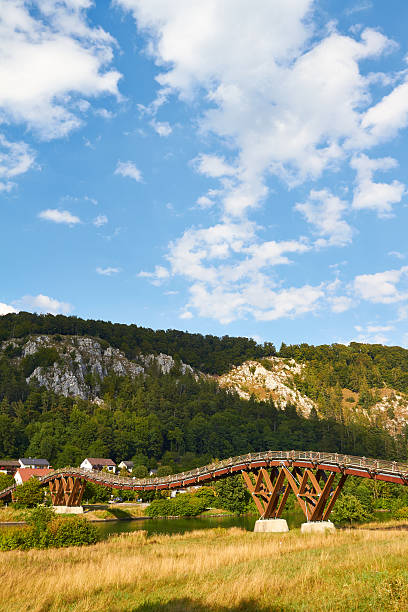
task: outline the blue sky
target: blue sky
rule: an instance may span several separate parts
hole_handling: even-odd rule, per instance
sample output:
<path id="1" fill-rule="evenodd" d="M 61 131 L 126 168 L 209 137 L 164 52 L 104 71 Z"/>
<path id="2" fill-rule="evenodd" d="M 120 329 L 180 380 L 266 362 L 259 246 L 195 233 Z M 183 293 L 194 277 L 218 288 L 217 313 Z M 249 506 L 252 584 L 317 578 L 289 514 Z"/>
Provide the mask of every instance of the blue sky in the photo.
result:
<path id="1" fill-rule="evenodd" d="M 394 0 L 391 7 L 381 0 L 176 0 L 118 0 L 96 4 L 86 0 L 0 0 L 0 133 L 1 265 L 0 314 L 21 310 L 62 313 L 161 328 L 176 328 L 205 333 L 253 336 L 259 341 L 324 343 L 358 341 L 408 345 L 407 148 L 408 106 L 408 5 L 406 0 Z"/>

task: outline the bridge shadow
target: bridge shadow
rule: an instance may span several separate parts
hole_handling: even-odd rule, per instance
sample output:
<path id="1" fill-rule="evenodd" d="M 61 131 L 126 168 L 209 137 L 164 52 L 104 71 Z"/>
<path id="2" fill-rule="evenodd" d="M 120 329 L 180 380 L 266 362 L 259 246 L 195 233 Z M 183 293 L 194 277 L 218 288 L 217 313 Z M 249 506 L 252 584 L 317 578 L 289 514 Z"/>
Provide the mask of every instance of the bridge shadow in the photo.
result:
<path id="1" fill-rule="evenodd" d="M 292 608 L 277 606 L 263 606 L 254 600 L 244 600 L 237 606 L 230 607 L 221 606 L 209 607 L 198 602 L 190 598 L 183 598 L 181 599 L 176 599 L 164 604 L 156 603 L 148 604 L 144 604 L 136 608 L 132 608 L 132 612 L 291 612 Z"/>

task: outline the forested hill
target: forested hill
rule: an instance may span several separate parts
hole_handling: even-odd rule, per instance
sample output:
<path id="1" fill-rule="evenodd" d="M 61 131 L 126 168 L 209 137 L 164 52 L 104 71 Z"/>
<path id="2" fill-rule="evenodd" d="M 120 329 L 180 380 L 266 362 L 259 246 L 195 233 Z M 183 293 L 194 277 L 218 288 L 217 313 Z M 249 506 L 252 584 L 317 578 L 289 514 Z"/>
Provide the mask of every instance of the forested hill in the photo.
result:
<path id="1" fill-rule="evenodd" d="M 282 346 L 277 355 L 272 344 L 260 345 L 246 338 L 204 336 L 171 330 L 155 331 L 136 326 L 84 320 L 72 317 L 20 313 L 0 317 L 0 457 L 37 456 L 48 458 L 55 467 L 78 464 L 87 456 L 108 456 L 118 461 L 129 459 L 149 467 L 159 464 L 169 470 L 179 471 L 206 463 L 211 459 L 271 448 L 311 449 L 402 460 L 408 459 L 408 351 L 402 348 L 360 344 L 317 346 Z M 246 399 L 221 386 L 219 377 L 201 376 L 199 372 L 231 374 L 232 363 L 245 372 Z M 265 392 L 268 375 L 272 384 L 269 396 Z M 283 392 L 287 395 L 284 403 L 278 401 Z M 262 394 L 256 397 L 255 386 Z"/>
<path id="2" fill-rule="evenodd" d="M 22 338 L 32 335 L 61 335 L 88 336 L 101 339 L 107 342 L 113 347 L 120 349 L 130 360 L 141 354 L 156 354 L 163 353 L 179 359 L 196 369 L 209 374 L 220 374 L 228 370 L 230 366 L 242 363 L 246 360 L 275 354 L 275 348 L 272 343 L 258 344 L 252 339 L 244 337 L 237 337 L 194 334 L 177 330 L 154 330 L 133 324 L 129 325 L 95 320 L 85 320 L 74 316 L 54 315 L 40 315 L 24 312 L 10 314 L 0 317 L 0 342 L 14 338 Z"/>

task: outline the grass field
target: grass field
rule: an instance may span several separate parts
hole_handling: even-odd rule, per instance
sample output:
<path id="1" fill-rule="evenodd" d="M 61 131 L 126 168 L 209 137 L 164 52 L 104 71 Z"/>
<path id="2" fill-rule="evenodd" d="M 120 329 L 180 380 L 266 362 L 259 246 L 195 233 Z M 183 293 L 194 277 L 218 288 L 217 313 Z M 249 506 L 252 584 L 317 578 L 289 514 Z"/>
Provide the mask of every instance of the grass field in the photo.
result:
<path id="1" fill-rule="evenodd" d="M 48 550 L 14 551 L 0 554 L 0 610 L 6 612 L 120 612 L 124 611 L 153 612 L 236 612 L 319 611 L 408 610 L 408 532 L 347 530 L 325 535 L 301 535 L 297 529 L 287 534 L 254 534 L 234 528 L 197 531 L 182 535 L 146 537 L 145 532 L 133 532 L 90 547 Z"/>

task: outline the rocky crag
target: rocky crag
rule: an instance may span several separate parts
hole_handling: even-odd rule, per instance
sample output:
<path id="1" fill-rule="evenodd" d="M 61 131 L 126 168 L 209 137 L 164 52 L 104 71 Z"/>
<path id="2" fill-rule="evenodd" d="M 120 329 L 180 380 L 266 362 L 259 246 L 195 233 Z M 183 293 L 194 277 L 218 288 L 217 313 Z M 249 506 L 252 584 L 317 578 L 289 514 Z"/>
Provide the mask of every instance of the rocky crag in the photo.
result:
<path id="1" fill-rule="evenodd" d="M 42 336 L 32 336 L 25 340 L 13 339 L 0 344 L 0 351 L 7 353 L 14 349 L 16 364 L 21 364 L 23 360 L 30 356 L 40 355 L 43 349 L 52 349 L 55 360 L 48 365 L 37 365 L 26 378 L 27 383 L 34 382 L 50 391 L 61 395 L 98 400 L 98 394 L 101 389 L 101 383 L 106 376 L 110 374 L 134 377 L 143 374 L 154 366 L 163 374 L 169 374 L 176 364 L 172 356 L 163 354 L 155 355 L 139 355 L 137 360 L 132 361 L 126 358 L 123 352 L 93 338 L 86 337 L 68 336 L 59 337 L 44 335 Z M 177 364 L 180 368 L 182 373 L 194 371 L 188 364 Z"/>

